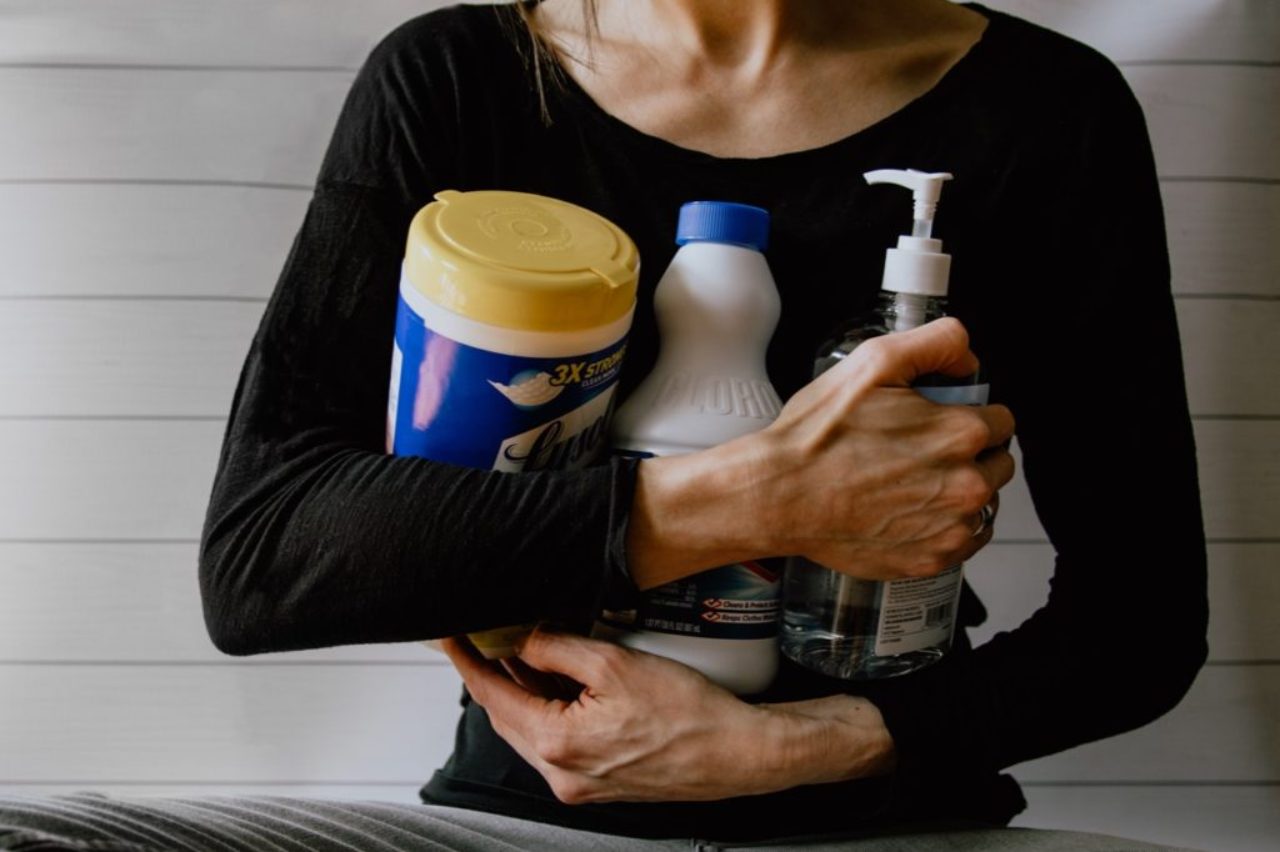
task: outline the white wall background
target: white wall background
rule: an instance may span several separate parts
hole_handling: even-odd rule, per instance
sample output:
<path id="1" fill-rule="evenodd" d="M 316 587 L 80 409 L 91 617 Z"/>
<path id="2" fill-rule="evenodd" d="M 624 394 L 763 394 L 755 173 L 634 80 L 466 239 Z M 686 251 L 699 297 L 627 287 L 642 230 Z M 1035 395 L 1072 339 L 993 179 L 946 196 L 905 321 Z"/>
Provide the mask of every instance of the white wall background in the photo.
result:
<path id="1" fill-rule="evenodd" d="M 202 632 L 195 577 L 196 540 L 236 372 L 309 197 L 309 185 L 354 70 L 379 35 L 434 3 L 424 0 L 0 0 L 0 791 L 259 792 L 414 800 L 417 785 L 448 753 L 458 682 L 440 660 L 416 646 L 370 646 L 232 660 L 218 655 Z M 1210 543 L 1212 616 L 1210 662 L 1180 708 L 1142 731 L 1019 767 L 1032 804 L 1023 824 L 1093 829 L 1226 851 L 1280 848 L 1280 416 L 1280 2 L 1272 0 L 990 0 L 990 5 L 1046 23 L 1101 48 L 1120 63 L 1147 110 L 1163 182 Z M 969 572 L 994 612 L 990 631 L 1019 622 L 1044 596 L 1052 555 L 1021 485 L 1006 497 L 998 539 Z"/>

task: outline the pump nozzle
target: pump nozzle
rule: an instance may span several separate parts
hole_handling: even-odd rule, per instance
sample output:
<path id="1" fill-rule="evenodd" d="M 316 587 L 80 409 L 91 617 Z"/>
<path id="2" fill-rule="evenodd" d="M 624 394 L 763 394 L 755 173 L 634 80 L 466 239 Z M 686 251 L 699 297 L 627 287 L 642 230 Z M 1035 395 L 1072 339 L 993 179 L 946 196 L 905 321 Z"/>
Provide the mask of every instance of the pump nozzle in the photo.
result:
<path id="1" fill-rule="evenodd" d="M 912 169 L 903 170 L 893 169 L 880 169 L 864 173 L 864 179 L 871 184 L 891 183 L 912 190 L 914 203 L 912 236 L 927 238 L 932 236 L 933 221 L 944 181 L 952 179 L 953 175 L 949 173 L 927 173 Z"/>
<path id="2" fill-rule="evenodd" d="M 865 173 L 864 177 L 870 184 L 889 183 L 911 189 L 914 198 L 913 228 L 910 236 L 903 235 L 899 238 L 897 248 L 887 250 L 882 289 L 895 292 L 934 296 L 946 296 L 950 266 L 950 256 L 941 252 L 942 242 L 932 238 L 933 220 L 941 192 L 943 182 L 952 178 L 951 173 L 927 173 L 916 170 L 881 169 Z"/>

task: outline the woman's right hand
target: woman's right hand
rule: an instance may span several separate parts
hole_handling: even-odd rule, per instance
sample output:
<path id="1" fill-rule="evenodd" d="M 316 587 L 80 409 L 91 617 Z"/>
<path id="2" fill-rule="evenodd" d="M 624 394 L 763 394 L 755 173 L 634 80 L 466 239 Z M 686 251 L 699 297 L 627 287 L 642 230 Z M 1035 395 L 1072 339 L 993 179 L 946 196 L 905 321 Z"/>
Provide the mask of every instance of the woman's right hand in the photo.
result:
<path id="1" fill-rule="evenodd" d="M 960 406 L 931 403 L 908 386 L 919 377 L 934 372 L 963 378 L 979 368 L 962 324 L 946 317 L 913 330 L 870 340 L 791 397 L 775 422 L 763 431 L 690 455 L 642 462 L 628 540 L 631 572 L 639 588 L 648 588 L 714 565 L 764 556 L 797 555 L 859 578 L 882 580 L 933 575 L 972 556 L 992 537 L 989 524 L 975 537 L 980 511 L 1014 475 L 1014 461 L 1006 449 L 1015 429 L 1012 414 L 1004 405 Z"/>
<path id="2" fill-rule="evenodd" d="M 978 360 L 968 348 L 968 335 L 959 321 L 946 317 L 911 331 L 877 338 L 861 344 L 848 358 L 810 383 L 789 400 L 776 421 L 758 437 L 764 459 L 759 468 L 764 477 L 754 492 L 761 498 L 754 513 L 779 538 L 779 549 L 862 578 L 882 580 L 932 575 L 969 558 L 990 540 L 990 523 L 975 537 L 980 512 L 1014 476 L 1014 460 L 1006 448 L 1014 432 L 1014 419 L 1006 406 L 941 405 L 925 399 L 908 385 L 928 372 L 964 377 L 978 370 Z"/>

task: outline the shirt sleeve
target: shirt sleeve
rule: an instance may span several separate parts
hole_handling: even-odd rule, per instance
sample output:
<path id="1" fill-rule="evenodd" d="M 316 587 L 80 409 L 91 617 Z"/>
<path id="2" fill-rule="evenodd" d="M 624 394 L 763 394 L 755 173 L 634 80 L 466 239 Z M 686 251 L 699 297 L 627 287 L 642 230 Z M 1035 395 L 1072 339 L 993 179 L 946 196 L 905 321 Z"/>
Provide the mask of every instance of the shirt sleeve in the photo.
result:
<path id="1" fill-rule="evenodd" d="M 634 592 L 624 559 L 626 521 L 634 486 L 634 462 L 615 460 L 585 470 L 506 474 L 384 454 L 385 419 L 399 272 L 409 221 L 419 205 L 456 179 L 449 153 L 459 134 L 447 53 L 422 46 L 435 16 L 396 31 L 376 49 L 357 77 L 338 121 L 315 191 L 244 363 L 228 422 L 201 542 L 200 579 L 206 622 L 215 644 L 227 653 L 242 654 L 344 644 L 420 640 L 539 619 L 579 621 Z"/>
<path id="2" fill-rule="evenodd" d="M 1154 162 L 1141 110 L 1119 73 L 1107 63 L 1108 75 L 1087 93 L 1091 104 L 1082 123 L 1054 128 L 1063 140 L 1046 166 L 1057 174 L 1040 197 L 1044 240 L 1014 264 L 1013 302 L 989 359 L 1001 365 L 1033 503 L 1056 554 L 1049 602 L 1019 627 L 918 674 L 869 685 L 864 691 L 882 711 L 898 749 L 900 790 L 937 783 L 973 772 L 985 773 L 1138 727 L 1172 708 L 1185 693 L 1206 656 L 1206 560 L 1195 452 Z"/>

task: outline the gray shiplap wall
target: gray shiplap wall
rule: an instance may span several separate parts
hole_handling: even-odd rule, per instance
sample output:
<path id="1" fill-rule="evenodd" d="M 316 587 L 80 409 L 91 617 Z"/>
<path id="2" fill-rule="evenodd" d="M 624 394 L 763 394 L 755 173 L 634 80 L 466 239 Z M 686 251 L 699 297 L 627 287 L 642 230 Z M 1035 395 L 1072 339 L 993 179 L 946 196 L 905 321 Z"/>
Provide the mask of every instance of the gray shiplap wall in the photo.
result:
<path id="1" fill-rule="evenodd" d="M 413 800 L 416 784 L 447 752 L 458 682 L 440 660 L 417 646 L 368 646 L 230 660 L 213 651 L 201 627 L 194 576 L 195 542 L 236 371 L 307 201 L 309 184 L 353 72 L 379 34 L 436 2 L 412 0 L 0 0 L 0 675 L 0 791 L 269 792 Z M 1222 850 L 1271 849 L 1280 843 L 1280 590 L 1280 387 L 1276 378 L 1280 289 L 1280 4 L 1271 0 L 994 0 L 990 5 L 1030 17 L 1094 44 L 1118 60 L 1147 110 L 1162 176 L 1211 545 L 1211 662 L 1183 706 L 1145 730 L 1019 767 L 1033 805 L 1023 823 L 1088 828 Z M 969 570 L 994 615 L 983 636 L 1024 619 L 1044 597 L 1052 555 L 1020 481 L 1006 493 L 999 538 Z"/>

